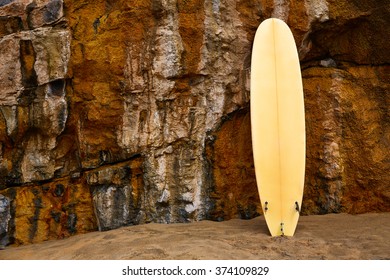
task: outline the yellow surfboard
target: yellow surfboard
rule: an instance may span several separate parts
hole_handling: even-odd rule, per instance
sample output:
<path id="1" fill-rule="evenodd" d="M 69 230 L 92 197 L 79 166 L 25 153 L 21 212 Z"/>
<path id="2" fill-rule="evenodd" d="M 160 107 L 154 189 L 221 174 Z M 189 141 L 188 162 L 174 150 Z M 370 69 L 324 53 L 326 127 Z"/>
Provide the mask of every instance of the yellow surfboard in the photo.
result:
<path id="1" fill-rule="evenodd" d="M 282 20 L 271 18 L 262 22 L 257 30 L 253 44 L 251 68 L 251 124 L 253 149 L 256 177 L 261 203 L 268 228 L 272 236 L 278 236 L 282 235 L 293 236 L 298 222 L 303 193 L 305 170 L 305 127 L 304 104 L 302 81 L 299 60 L 297 50 L 293 36 L 288 26 Z"/>

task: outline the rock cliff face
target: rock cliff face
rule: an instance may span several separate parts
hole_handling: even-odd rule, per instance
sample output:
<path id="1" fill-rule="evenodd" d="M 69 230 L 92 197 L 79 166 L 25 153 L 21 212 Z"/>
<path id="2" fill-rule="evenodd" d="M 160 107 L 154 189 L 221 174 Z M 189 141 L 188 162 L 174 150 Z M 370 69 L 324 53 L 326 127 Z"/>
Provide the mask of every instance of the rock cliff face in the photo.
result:
<path id="1" fill-rule="evenodd" d="M 300 53 L 306 106 L 307 144 L 307 167 L 303 209 L 304 214 L 339 212 L 359 213 L 373 211 L 390 211 L 390 118 L 389 114 L 390 54 L 388 41 L 390 18 L 390 5 L 385 1 L 378 3 L 367 0 L 301 0 L 145 0 L 141 1 L 81 0 L 0 0 L 0 240 L 3 244 L 36 242 L 99 229 L 104 230 L 132 224 L 151 222 L 171 223 L 210 219 L 250 218 L 260 214 L 251 149 L 249 106 L 250 61 L 253 38 L 257 27 L 266 18 L 275 17 L 285 20 L 291 27 Z"/>

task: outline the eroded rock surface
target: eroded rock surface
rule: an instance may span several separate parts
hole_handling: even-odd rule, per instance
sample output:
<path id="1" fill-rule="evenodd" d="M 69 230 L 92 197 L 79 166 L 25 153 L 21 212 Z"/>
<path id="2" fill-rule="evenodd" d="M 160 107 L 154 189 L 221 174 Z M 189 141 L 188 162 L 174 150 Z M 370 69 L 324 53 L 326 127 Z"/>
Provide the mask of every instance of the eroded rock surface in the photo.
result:
<path id="1" fill-rule="evenodd" d="M 9 237 L 9 223 L 11 219 L 10 203 L 10 199 L 9 199 L 3 195 L 0 194 L 0 248 L 7 245 L 10 242 Z"/>

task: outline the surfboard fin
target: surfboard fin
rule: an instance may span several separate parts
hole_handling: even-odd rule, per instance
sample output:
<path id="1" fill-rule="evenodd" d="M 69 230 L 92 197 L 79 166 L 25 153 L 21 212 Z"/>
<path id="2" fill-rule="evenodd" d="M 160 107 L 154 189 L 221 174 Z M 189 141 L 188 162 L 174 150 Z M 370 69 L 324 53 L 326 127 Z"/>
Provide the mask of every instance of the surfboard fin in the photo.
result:
<path id="1" fill-rule="evenodd" d="M 300 208 L 298 203 L 296 200 L 295 204 L 295 208 L 297 212 L 300 212 Z"/>
<path id="2" fill-rule="evenodd" d="M 280 224 L 281 228 L 281 234 L 282 232 L 281 236 L 284 236 L 284 223 L 283 222 Z"/>

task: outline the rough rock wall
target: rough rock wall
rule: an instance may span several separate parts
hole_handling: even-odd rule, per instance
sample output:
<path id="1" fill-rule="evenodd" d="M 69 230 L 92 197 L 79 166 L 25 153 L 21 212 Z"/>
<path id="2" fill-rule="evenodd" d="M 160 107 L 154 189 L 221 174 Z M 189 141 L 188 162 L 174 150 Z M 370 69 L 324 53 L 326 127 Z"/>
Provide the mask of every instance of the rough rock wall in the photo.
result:
<path id="1" fill-rule="evenodd" d="M 390 211 L 389 46 L 387 42 L 390 8 L 386 1 L 379 3 L 367 0 L 307 0 L 303 1 L 283 0 L 98 0 L 94 1 L 80 0 L 0 0 L 0 191 L 2 195 L 0 209 L 0 225 L 2 242 L 25 243 L 40 241 L 98 229 L 103 230 L 130 224 L 149 222 L 184 222 L 205 219 L 223 220 L 236 217 L 249 218 L 260 214 L 251 150 L 249 111 L 249 87 L 251 47 L 257 26 L 266 18 L 277 17 L 286 21 L 292 29 L 300 54 L 305 91 L 307 131 L 307 171 L 303 210 L 307 214 L 346 212 Z"/>
<path id="2" fill-rule="evenodd" d="M 84 232 L 96 228 L 96 224 L 88 186 L 79 179 L 70 176 L 70 171 L 77 171 L 79 165 L 76 157 L 71 153 L 75 150 L 74 134 L 68 132 L 69 106 L 66 87 L 69 61 L 71 56 L 70 45 L 72 34 L 65 21 L 62 1 L 29 1 L 0 1 L 0 184 L 0 190 L 9 202 L 9 210 L 3 213 L 10 215 L 10 219 L 0 218 L 1 223 L 0 228 L 7 229 L 7 237 L 1 240 L 2 244 L 32 242 L 68 236 L 76 232 Z"/>

